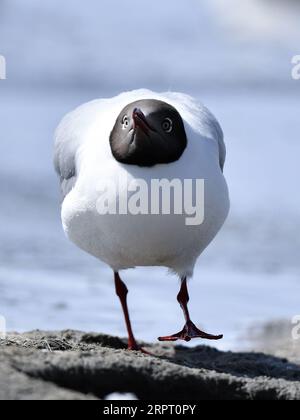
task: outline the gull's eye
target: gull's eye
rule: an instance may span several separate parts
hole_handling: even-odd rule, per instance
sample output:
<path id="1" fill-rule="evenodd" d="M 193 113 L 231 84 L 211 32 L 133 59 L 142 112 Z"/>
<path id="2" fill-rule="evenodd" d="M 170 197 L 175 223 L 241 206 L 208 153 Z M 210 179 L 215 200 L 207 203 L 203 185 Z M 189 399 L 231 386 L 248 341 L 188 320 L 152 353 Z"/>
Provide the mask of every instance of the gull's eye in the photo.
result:
<path id="1" fill-rule="evenodd" d="M 173 129 L 173 121 L 169 118 L 165 118 L 163 122 L 162 123 L 162 129 L 167 133 L 171 133 Z"/>
<path id="2" fill-rule="evenodd" d="M 128 128 L 129 124 L 129 119 L 127 115 L 125 115 L 122 120 L 122 128 L 124 129 Z"/>

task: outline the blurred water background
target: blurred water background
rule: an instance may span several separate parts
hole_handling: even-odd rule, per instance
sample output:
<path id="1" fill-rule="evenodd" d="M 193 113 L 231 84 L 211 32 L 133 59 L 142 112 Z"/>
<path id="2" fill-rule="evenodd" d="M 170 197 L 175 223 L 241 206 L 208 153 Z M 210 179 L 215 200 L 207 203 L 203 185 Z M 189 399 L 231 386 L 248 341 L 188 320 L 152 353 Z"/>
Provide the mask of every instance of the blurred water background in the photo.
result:
<path id="1" fill-rule="evenodd" d="M 225 334 L 225 340 L 217 345 L 221 348 L 237 348 L 247 343 L 247 330 L 270 320 L 290 319 L 300 311 L 300 196 L 299 192 L 300 122 L 300 82 L 291 78 L 291 58 L 300 52 L 300 1 L 272 0 L 223 0 L 143 2 L 136 0 L 39 1 L 35 0 L 0 0 L 0 53 L 7 59 L 7 80 L 0 80 L 0 313 L 6 317 L 9 330 L 76 328 L 125 335 L 122 315 L 114 290 L 111 272 L 107 267 L 77 249 L 65 239 L 60 223 L 58 183 L 52 167 L 52 138 L 55 127 L 64 114 L 83 102 L 99 97 L 115 95 L 121 91 L 144 87 L 159 91 L 172 90 L 187 92 L 197 97 L 214 112 L 224 129 L 228 151 L 225 173 L 231 190 L 232 211 L 226 226 L 199 261 L 190 289 L 192 317 L 210 332 Z M 178 282 L 163 269 L 139 269 L 123 273 L 131 293 L 129 302 L 136 335 L 141 339 L 153 341 L 157 336 L 174 332 L 182 327 L 183 319 L 176 301 Z"/>

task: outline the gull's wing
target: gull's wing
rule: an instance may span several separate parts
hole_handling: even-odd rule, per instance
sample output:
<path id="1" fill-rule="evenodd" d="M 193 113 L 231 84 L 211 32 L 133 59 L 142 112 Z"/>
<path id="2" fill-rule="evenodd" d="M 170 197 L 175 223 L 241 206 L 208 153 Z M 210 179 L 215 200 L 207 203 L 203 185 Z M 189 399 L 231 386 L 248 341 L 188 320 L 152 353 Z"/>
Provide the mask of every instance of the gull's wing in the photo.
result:
<path id="1" fill-rule="evenodd" d="M 103 106 L 103 100 L 97 100 L 85 104 L 81 106 L 65 116 L 59 125 L 55 133 L 54 160 L 54 165 L 57 173 L 60 179 L 61 190 L 63 200 L 67 195 L 73 189 L 76 183 L 78 174 L 77 159 L 78 153 L 81 147 L 85 143 L 87 129 L 97 116 Z"/>
<path id="2" fill-rule="evenodd" d="M 54 158 L 54 163 L 55 169 L 60 179 L 62 198 L 64 199 L 66 196 L 72 189 L 75 185 L 77 176 L 76 161 L 76 155 L 82 141 L 76 130 L 78 122 L 74 114 L 75 111 L 66 116 L 61 122 L 56 131 L 55 135 Z"/>
<path id="3" fill-rule="evenodd" d="M 221 170 L 223 171 L 226 158 L 226 148 L 224 140 L 224 135 L 221 126 L 213 114 L 202 104 L 194 98 L 185 94 L 173 92 L 168 92 L 162 95 L 166 101 L 170 100 L 184 118 L 190 125 L 192 127 L 202 135 L 207 135 L 217 141 L 219 152 L 219 162 Z"/>

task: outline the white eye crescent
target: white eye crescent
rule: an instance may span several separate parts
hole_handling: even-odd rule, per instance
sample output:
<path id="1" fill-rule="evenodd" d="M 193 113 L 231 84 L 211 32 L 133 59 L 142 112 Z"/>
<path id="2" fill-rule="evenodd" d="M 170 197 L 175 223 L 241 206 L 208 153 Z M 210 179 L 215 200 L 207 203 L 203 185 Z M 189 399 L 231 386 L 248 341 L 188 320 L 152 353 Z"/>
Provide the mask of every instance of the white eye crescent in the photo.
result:
<path id="1" fill-rule="evenodd" d="M 167 133 L 171 133 L 173 129 L 173 122 L 171 118 L 165 118 L 162 123 L 162 129 Z"/>
<path id="2" fill-rule="evenodd" d="M 122 128 L 124 129 L 128 128 L 129 124 L 129 119 L 127 115 L 125 115 L 122 119 Z"/>

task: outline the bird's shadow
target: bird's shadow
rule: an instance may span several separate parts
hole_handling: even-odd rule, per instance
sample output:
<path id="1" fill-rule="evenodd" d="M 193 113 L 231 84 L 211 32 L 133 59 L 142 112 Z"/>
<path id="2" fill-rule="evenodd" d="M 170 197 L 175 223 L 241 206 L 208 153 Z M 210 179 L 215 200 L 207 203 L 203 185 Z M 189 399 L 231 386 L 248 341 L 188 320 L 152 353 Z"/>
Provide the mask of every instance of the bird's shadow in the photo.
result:
<path id="1" fill-rule="evenodd" d="M 173 364 L 184 367 L 214 371 L 221 373 L 229 374 L 237 377 L 250 378 L 265 377 L 277 379 L 284 379 L 290 381 L 300 381 L 300 365 L 290 362 L 286 359 L 263 353 L 253 352 L 239 352 L 221 351 L 209 346 L 201 345 L 194 347 L 187 347 L 183 345 L 153 344 L 142 343 L 142 347 L 149 351 L 149 356 L 145 355 L 143 357 L 154 357 L 158 359 L 167 361 Z M 127 340 L 100 334 L 86 334 L 81 338 L 85 342 L 96 343 L 101 346 L 106 346 L 117 349 L 126 349 L 127 345 Z"/>
<path id="2" fill-rule="evenodd" d="M 209 370 L 233 375 L 239 377 L 245 377 L 249 378 L 264 377 L 280 379 L 284 379 L 290 381 L 300 381 L 300 366 L 285 359 L 262 353 L 248 352 L 225 352 L 206 346 L 198 346 L 190 348 L 180 345 L 176 345 L 172 356 L 160 356 L 160 358 L 180 366 L 192 368 Z"/>

